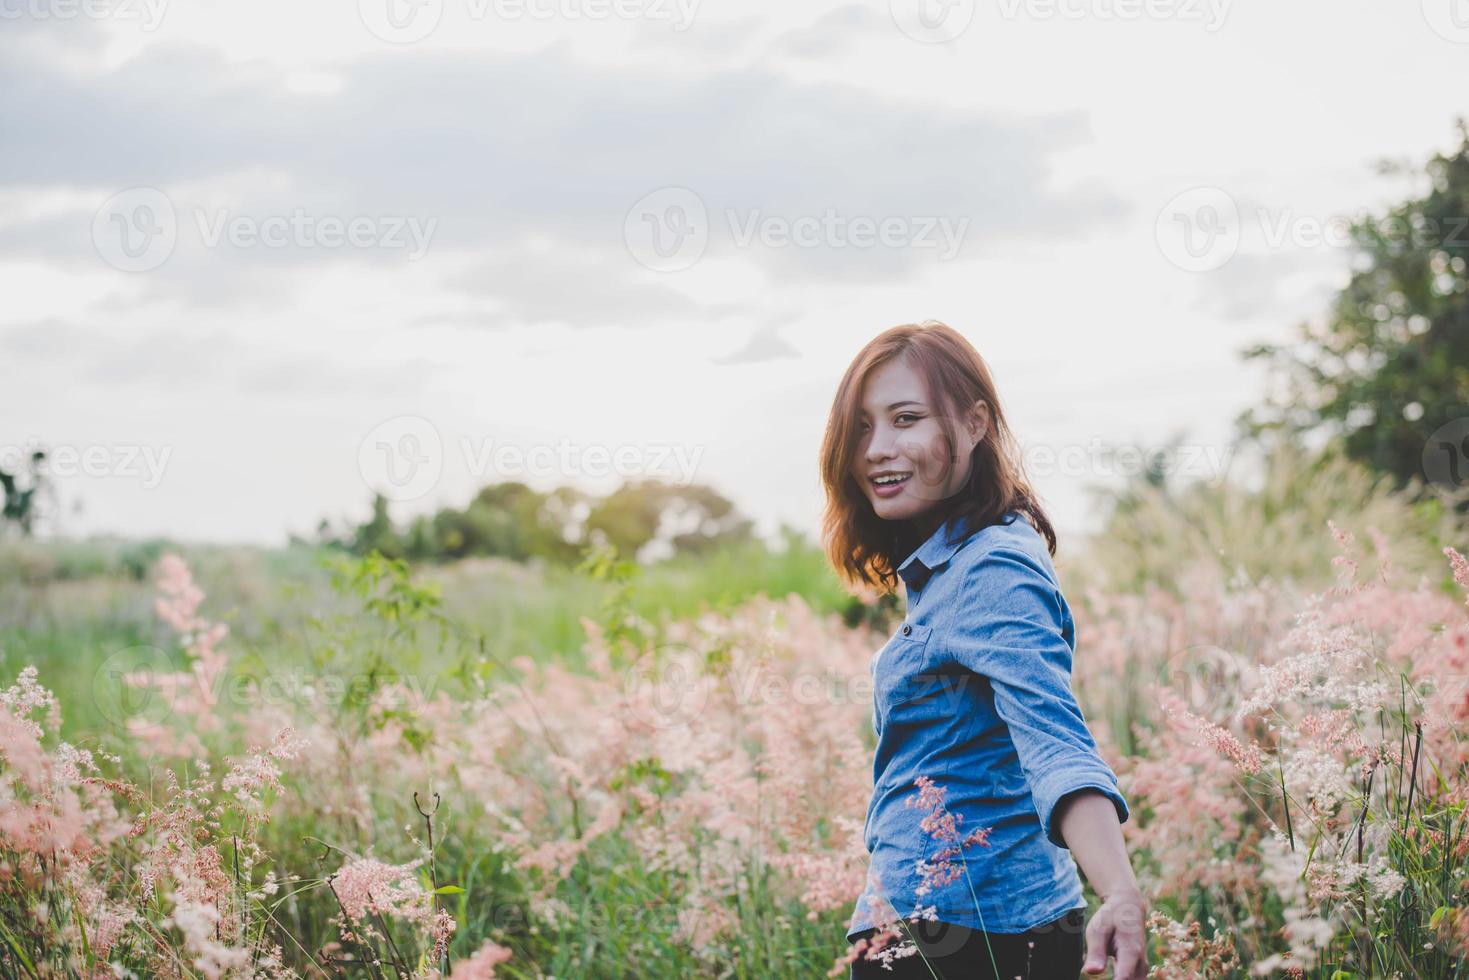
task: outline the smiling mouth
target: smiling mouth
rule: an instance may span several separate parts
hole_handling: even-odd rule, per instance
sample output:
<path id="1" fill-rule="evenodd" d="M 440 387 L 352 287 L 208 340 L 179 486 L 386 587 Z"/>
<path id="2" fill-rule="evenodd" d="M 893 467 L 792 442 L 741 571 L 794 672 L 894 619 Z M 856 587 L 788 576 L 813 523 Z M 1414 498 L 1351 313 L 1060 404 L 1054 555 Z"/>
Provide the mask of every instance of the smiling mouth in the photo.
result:
<path id="1" fill-rule="evenodd" d="M 898 486 L 910 479 L 912 474 L 906 473 L 876 478 L 871 478 L 869 481 L 873 486 L 881 488 Z"/>

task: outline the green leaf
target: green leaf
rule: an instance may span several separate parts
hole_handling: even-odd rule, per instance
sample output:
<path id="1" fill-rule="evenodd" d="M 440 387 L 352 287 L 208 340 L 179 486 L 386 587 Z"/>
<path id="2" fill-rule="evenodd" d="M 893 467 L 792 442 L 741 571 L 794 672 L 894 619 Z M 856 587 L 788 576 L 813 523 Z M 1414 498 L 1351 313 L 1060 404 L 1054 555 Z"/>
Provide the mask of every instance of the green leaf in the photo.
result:
<path id="1" fill-rule="evenodd" d="M 466 891 L 462 887 L 454 885 L 443 885 L 434 890 L 433 894 L 451 895 L 454 894 L 462 894 Z"/>

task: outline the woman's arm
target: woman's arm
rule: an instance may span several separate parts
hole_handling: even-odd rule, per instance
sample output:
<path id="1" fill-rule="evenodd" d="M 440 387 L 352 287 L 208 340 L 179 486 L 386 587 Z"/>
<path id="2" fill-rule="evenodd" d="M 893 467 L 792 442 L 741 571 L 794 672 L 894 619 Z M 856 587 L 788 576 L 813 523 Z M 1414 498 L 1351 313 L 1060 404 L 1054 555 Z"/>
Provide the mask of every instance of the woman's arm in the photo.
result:
<path id="1" fill-rule="evenodd" d="M 1148 904 L 1139 889 L 1127 855 L 1114 803 L 1104 794 L 1094 789 L 1083 789 L 1064 796 L 1057 806 L 1055 819 L 1061 836 L 1095 892 L 1103 899 L 1103 905 L 1089 922 L 1086 934 L 1088 953 L 1084 969 L 1088 973 L 1101 974 L 1109 957 L 1115 957 L 1115 980 L 1142 980 L 1148 973 L 1145 932 Z"/>
<path id="2" fill-rule="evenodd" d="M 957 662 L 990 680 L 996 713 L 1007 726 L 1045 835 L 1056 846 L 1069 848 L 1091 886 L 1105 901 L 1087 927 L 1087 972 L 1101 973 L 1109 957 L 1116 957 L 1115 980 L 1140 980 L 1147 972 L 1144 932 L 1146 909 L 1129 864 L 1119 824 L 1130 817 L 1115 776 L 1100 754 L 1071 688 L 1071 649 L 1064 635 L 1064 601 L 1035 558 L 1004 549 L 994 549 L 967 568 L 961 595 L 966 606 L 950 641 Z"/>

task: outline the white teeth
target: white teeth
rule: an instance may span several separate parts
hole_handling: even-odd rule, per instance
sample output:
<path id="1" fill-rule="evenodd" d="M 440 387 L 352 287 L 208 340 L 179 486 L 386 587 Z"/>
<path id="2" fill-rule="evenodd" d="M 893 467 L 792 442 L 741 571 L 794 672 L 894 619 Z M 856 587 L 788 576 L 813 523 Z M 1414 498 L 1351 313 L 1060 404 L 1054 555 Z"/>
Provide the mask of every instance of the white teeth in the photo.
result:
<path id="1" fill-rule="evenodd" d="M 900 475 L 880 477 L 873 481 L 879 485 L 888 485 L 896 483 L 906 479 L 908 474 Z"/>

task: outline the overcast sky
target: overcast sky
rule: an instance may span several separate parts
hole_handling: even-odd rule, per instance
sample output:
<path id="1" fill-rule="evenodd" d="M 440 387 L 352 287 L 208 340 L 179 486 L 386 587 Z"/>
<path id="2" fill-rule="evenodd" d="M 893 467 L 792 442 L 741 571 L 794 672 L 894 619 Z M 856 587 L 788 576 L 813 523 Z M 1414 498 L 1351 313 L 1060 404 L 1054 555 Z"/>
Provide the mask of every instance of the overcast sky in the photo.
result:
<path id="1" fill-rule="evenodd" d="M 1464 0 L 994 0 L 897 0 L 864 4 L 706 0 L 252 0 L 0 0 L 0 451 L 42 442 L 55 451 L 64 530 L 271 543 L 330 518 L 364 517 L 374 485 L 390 494 L 398 517 L 466 501 L 480 483 L 505 479 L 607 492 L 626 475 L 711 483 L 771 532 L 781 521 L 815 533 L 822 501 L 815 458 L 836 382 L 860 346 L 889 325 L 938 317 L 967 335 L 990 364 L 1040 490 L 1063 531 L 1096 525 L 1086 485 L 1111 480 L 1102 445 L 1154 446 L 1185 429 L 1184 475 L 1218 478 L 1235 414 L 1258 399 L 1262 378 L 1237 352 L 1320 313 L 1351 267 L 1341 222 L 1420 188 L 1374 171 L 1382 157 L 1414 163 L 1455 145 L 1454 117 L 1469 110 L 1469 3 Z"/>

